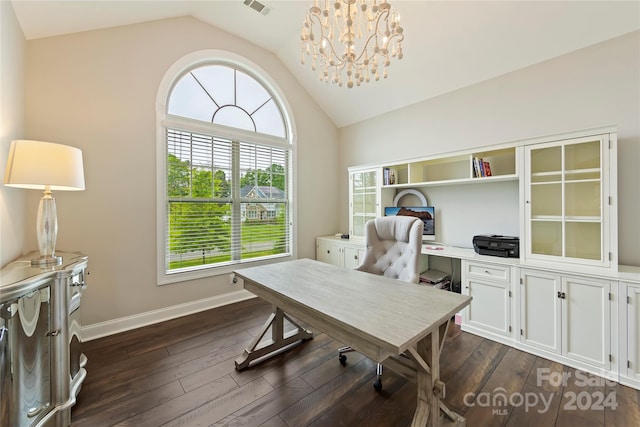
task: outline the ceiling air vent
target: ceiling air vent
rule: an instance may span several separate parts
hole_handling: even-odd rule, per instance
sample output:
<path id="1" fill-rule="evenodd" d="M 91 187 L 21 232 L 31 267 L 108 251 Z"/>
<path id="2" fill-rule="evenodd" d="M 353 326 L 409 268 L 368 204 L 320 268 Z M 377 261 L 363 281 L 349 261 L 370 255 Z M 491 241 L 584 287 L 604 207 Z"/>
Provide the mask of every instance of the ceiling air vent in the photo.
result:
<path id="1" fill-rule="evenodd" d="M 262 3 L 256 0 L 244 0 L 243 3 L 247 6 L 260 13 L 263 15 L 267 15 L 270 11 L 271 10 L 269 7 Z"/>

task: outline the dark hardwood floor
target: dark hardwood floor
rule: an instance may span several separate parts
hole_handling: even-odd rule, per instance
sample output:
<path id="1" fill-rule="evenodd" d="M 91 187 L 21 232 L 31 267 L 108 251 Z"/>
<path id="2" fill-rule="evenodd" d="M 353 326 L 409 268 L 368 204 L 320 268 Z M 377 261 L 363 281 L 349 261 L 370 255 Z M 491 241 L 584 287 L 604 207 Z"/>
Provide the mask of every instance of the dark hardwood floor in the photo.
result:
<path id="1" fill-rule="evenodd" d="M 415 407 L 416 385 L 385 369 L 382 393 L 373 390 L 375 363 L 357 353 L 349 353 L 346 368 L 340 365 L 335 351 L 343 344 L 316 330 L 314 338 L 270 360 L 241 372 L 235 370 L 234 361 L 264 323 L 272 307 L 257 298 L 84 343 L 84 351 L 88 358 L 88 374 L 72 413 L 72 426 L 202 426 L 213 425 L 236 426 L 409 426 Z M 466 417 L 468 426 L 640 426 L 640 391 L 615 384 L 608 384 L 597 377 L 583 375 L 573 369 L 461 331 L 452 324 L 441 356 L 441 377 L 446 383 L 446 402 L 449 408 Z M 568 378 L 562 385 L 560 374 Z"/>

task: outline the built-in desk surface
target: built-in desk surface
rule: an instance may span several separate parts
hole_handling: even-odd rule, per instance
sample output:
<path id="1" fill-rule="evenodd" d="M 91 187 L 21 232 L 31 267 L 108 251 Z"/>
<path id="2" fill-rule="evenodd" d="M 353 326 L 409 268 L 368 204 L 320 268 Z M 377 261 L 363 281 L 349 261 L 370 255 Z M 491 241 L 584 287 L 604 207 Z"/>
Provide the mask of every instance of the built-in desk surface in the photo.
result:
<path id="1" fill-rule="evenodd" d="M 523 263 L 520 258 L 510 258 L 477 254 L 472 248 L 465 248 L 436 243 L 423 243 L 421 253 L 425 255 L 446 257 L 470 261 L 474 261 L 527 268 L 542 269 L 549 271 L 554 271 L 560 273 L 568 273 L 580 275 L 585 275 L 612 280 L 620 280 L 640 283 L 640 267 L 633 266 L 619 265 L 617 272 L 599 268 L 582 267 L 575 271 L 562 264 L 558 265 L 550 263 Z"/>
<path id="2" fill-rule="evenodd" d="M 520 258 L 512 258 L 482 255 L 478 254 L 471 248 L 465 248 L 435 243 L 426 243 L 422 245 L 422 254 L 434 256 L 438 256 L 468 260 L 474 260 L 486 262 L 490 262 L 507 265 L 520 265 Z"/>

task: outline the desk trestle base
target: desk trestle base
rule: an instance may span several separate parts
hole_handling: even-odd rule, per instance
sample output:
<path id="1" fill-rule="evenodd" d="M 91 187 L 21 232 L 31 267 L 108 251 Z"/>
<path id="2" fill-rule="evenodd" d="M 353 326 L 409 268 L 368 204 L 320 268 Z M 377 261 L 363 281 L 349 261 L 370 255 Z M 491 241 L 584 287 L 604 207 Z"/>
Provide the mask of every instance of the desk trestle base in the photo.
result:
<path id="1" fill-rule="evenodd" d="M 235 362 L 236 370 L 240 371 L 247 368 L 251 365 L 275 355 L 279 353 L 284 349 L 299 341 L 305 341 L 313 338 L 313 333 L 303 328 L 299 325 L 280 309 L 275 307 L 275 311 L 270 315 L 265 324 L 249 346 L 244 350 L 242 355 Z M 285 319 L 296 328 L 296 329 L 285 333 L 284 328 L 284 321 Z M 271 339 L 261 342 L 269 330 L 271 328 Z"/>
<path id="2" fill-rule="evenodd" d="M 441 401 L 445 398 L 446 391 L 445 384 L 439 378 L 440 373 L 439 360 L 449 324 L 449 321 L 440 325 L 439 329 L 418 342 L 415 347 L 410 347 L 404 354 L 390 357 L 384 361 L 385 365 L 400 375 L 418 384 L 418 400 L 412 426 L 448 426 L 465 427 L 466 419 L 452 411 Z"/>

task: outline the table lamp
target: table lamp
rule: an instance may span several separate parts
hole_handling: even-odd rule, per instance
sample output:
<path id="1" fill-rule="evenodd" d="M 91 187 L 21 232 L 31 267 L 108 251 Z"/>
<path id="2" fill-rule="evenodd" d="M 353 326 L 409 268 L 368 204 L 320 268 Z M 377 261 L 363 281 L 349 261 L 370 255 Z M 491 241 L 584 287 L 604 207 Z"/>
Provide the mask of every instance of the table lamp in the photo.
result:
<path id="1" fill-rule="evenodd" d="M 63 258 L 55 255 L 55 247 L 57 235 L 57 217 L 55 200 L 52 196 L 52 190 L 85 190 L 82 151 L 74 147 L 53 143 L 29 140 L 15 140 L 11 142 L 5 173 L 4 185 L 12 187 L 44 190 L 43 196 L 40 200 L 37 217 L 37 237 L 40 257 L 32 260 L 30 265 L 42 267 L 61 264 Z"/>

